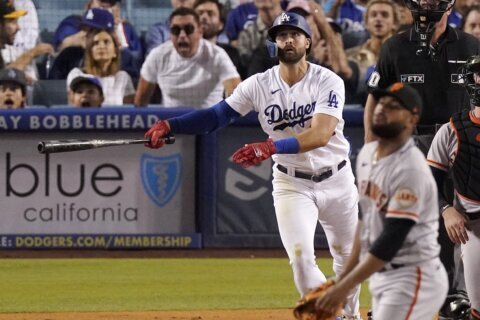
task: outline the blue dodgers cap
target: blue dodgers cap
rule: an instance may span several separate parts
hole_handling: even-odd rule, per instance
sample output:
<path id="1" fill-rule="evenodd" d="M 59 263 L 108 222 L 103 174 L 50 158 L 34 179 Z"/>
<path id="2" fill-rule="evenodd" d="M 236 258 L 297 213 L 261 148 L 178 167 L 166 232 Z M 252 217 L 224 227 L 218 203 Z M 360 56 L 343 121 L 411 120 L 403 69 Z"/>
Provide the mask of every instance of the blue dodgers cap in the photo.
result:
<path id="1" fill-rule="evenodd" d="M 13 82 L 19 85 L 23 88 L 24 90 L 27 85 L 27 81 L 26 76 L 24 72 L 20 70 L 12 68 L 5 68 L 0 71 L 0 82 Z"/>
<path id="2" fill-rule="evenodd" d="M 90 74 L 81 74 L 72 80 L 70 84 L 70 88 L 72 91 L 76 91 L 79 85 L 83 83 L 89 83 L 94 85 L 99 89 L 103 96 L 103 87 L 101 82 L 100 79 Z"/>
<path id="3" fill-rule="evenodd" d="M 107 10 L 99 8 L 92 8 L 87 11 L 83 17 L 81 22 L 81 26 L 85 26 L 96 29 L 106 30 L 110 31 L 114 29 L 114 18 L 112 14 Z"/>

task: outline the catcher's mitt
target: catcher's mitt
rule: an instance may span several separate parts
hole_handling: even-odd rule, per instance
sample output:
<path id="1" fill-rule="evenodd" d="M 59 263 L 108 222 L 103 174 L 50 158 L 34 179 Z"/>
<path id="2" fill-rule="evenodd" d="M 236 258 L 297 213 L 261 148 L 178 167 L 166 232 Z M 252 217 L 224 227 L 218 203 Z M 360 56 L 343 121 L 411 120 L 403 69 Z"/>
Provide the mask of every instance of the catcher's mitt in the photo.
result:
<path id="1" fill-rule="evenodd" d="M 341 313 L 342 307 L 343 306 L 339 305 L 336 314 L 331 316 L 327 317 L 318 317 L 315 307 L 316 300 L 324 295 L 327 289 L 335 284 L 335 280 L 327 280 L 327 281 L 315 289 L 308 292 L 298 301 L 296 306 L 293 311 L 294 315 L 297 320 L 336 320 L 336 315 Z"/>

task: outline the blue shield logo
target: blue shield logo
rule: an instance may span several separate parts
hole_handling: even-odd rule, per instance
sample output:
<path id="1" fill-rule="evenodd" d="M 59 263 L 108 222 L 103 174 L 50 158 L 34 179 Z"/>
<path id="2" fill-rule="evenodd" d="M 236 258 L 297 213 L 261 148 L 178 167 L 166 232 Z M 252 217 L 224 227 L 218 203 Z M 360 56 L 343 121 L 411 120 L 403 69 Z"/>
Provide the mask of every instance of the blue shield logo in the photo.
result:
<path id="1" fill-rule="evenodd" d="M 158 206 L 161 207 L 165 206 L 175 194 L 180 184 L 181 176 L 182 160 L 180 154 L 167 157 L 156 157 L 144 154 L 141 159 L 141 174 L 143 186 L 151 200 Z"/>

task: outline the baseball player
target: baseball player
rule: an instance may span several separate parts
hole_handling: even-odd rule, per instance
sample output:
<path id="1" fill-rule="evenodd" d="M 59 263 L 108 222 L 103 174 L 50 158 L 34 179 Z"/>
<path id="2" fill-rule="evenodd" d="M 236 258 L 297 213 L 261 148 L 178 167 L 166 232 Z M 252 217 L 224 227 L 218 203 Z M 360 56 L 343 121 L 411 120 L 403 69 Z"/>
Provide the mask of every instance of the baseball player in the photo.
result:
<path id="1" fill-rule="evenodd" d="M 273 174 L 273 198 L 281 239 L 290 260 L 297 290 L 302 295 L 326 281 L 325 275 L 319 270 L 315 260 L 314 237 L 317 221 L 323 226 L 334 261 L 333 270 L 340 275 L 351 252 L 358 215 L 358 196 L 348 156 L 349 144 L 343 134 L 344 121 L 342 117 L 344 102 L 344 85 L 342 80 L 330 70 L 305 61 L 312 44 L 311 32 L 307 23 L 301 15 L 286 12 L 277 17 L 268 33 L 270 41 L 266 46 L 272 56 L 278 55 L 280 65 L 252 76 L 240 84 L 231 96 L 208 109 L 194 111 L 183 116 L 157 122 L 144 136 L 151 140 L 147 147 L 156 148 L 163 146 L 161 138 L 170 132 L 184 134 L 198 134 L 211 132 L 227 125 L 236 118 L 255 110 L 262 127 L 270 138 L 265 141 L 246 145 L 234 153 L 233 161 L 246 167 L 257 164 L 270 157 L 274 159 Z M 346 319 L 359 319 L 359 286 L 356 286 L 348 296 L 343 315 Z"/>
<path id="2" fill-rule="evenodd" d="M 439 193 L 439 201 L 446 230 L 451 241 L 457 244 L 461 244 L 461 254 L 464 266 L 466 288 L 471 304 L 471 316 L 466 315 L 460 319 L 480 319 L 480 288 L 479 284 L 480 274 L 480 174 L 480 63 L 480 56 L 472 56 L 463 68 L 462 79 L 470 95 L 472 104 L 475 108 L 471 111 L 467 110 L 454 114 L 451 118 L 449 123 L 443 125 L 435 136 L 428 154 L 427 160 L 432 169 L 437 185 L 441 186 L 448 173 L 452 174 L 454 185 L 454 201 L 452 206 L 447 202 L 443 194 Z"/>
<path id="3" fill-rule="evenodd" d="M 421 113 L 422 101 L 416 90 L 405 84 L 396 82 L 385 90 L 375 90 L 373 95 L 377 101 L 372 119 L 372 129 L 379 140 L 364 145 L 358 156 L 356 170 L 360 199 L 361 220 L 358 225 L 353 252 L 344 272 L 333 286 L 315 303 L 321 315 L 327 315 L 344 300 L 348 292 L 355 286 L 370 277 L 369 285 L 372 296 L 373 319 L 381 320 L 396 319 L 423 320 L 432 319 L 444 302 L 448 289 L 448 281 L 447 274 L 439 258 L 440 247 L 437 240 L 438 234 L 438 204 L 436 199 L 437 191 L 435 181 L 422 153 L 415 145 L 411 135 Z"/>

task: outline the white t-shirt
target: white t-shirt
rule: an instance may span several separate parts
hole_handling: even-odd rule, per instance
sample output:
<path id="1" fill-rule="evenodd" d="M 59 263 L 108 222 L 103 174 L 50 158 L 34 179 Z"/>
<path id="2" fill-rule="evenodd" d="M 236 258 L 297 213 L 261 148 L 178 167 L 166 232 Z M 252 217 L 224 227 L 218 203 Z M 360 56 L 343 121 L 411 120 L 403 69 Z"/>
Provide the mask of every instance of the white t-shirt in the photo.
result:
<path id="1" fill-rule="evenodd" d="M 442 126 L 436 134 L 429 150 L 427 158 L 427 161 L 429 165 L 438 169 L 448 172 L 453 166 L 456 156 L 458 148 L 458 141 L 454 130 L 451 123 L 447 123 Z M 454 206 L 460 212 L 467 212 L 471 213 L 480 211 L 480 205 L 479 203 L 461 196 L 455 191 Z M 474 116 L 472 111 L 471 116 Z"/>
<path id="2" fill-rule="evenodd" d="M 141 76 L 147 81 L 151 83 L 157 83 L 161 89 L 163 100 L 162 104 L 167 107 L 185 106 L 207 108 L 217 103 L 223 99 L 223 95 L 224 89 L 223 82 L 227 80 L 240 77 L 233 63 L 227 54 L 222 48 L 201 38 L 197 53 L 192 58 L 185 58 L 179 55 L 170 40 L 153 49 L 147 57 L 141 69 Z"/>
<path id="3" fill-rule="evenodd" d="M 101 107 L 115 106 L 119 106 L 123 105 L 123 98 L 126 96 L 134 95 L 135 91 L 132 80 L 130 76 L 126 71 L 120 70 L 116 74 L 112 76 L 102 77 L 98 77 L 101 82 L 105 100 Z M 71 81 L 75 78 L 83 74 L 82 70 L 78 68 L 73 68 L 69 73 L 67 77 L 67 91 L 69 90 Z"/>
<path id="4" fill-rule="evenodd" d="M 331 138 L 326 146 L 302 153 L 296 154 L 276 154 L 272 157 L 274 161 L 284 166 L 298 169 L 307 172 L 317 172 L 321 169 L 338 165 L 342 161 L 348 158 L 350 146 L 343 134 L 344 122 L 342 116 L 345 92 L 343 80 L 330 70 L 320 66 L 309 63 L 309 67 L 303 79 L 291 87 L 280 77 L 278 65 L 263 73 L 255 74 L 239 84 L 232 95 L 226 99 L 227 104 L 243 116 L 254 109 L 259 113 L 258 118 L 263 129 L 273 140 L 288 138 L 307 130 L 310 126 L 314 114 L 320 113 L 330 115 L 338 119 L 338 123 L 335 129 L 335 133 Z"/>
<path id="5" fill-rule="evenodd" d="M 30 0 L 14 0 L 14 5 L 17 10 L 22 9 L 27 10 L 27 14 L 19 18 L 18 22 L 20 29 L 15 36 L 14 46 L 26 51 L 35 47 L 39 39 L 39 25 L 37 12 L 34 3 Z"/>
<path id="6" fill-rule="evenodd" d="M 13 46 L 11 45 L 5 45 L 1 52 L 5 65 L 9 64 L 17 60 L 26 50 L 22 48 Z M 35 59 L 33 59 L 31 63 L 27 65 L 23 71 L 25 72 L 26 76 L 31 77 L 34 81 L 38 80 L 38 74 L 37 69 L 35 63 Z"/>
<path id="7" fill-rule="evenodd" d="M 361 235 L 362 255 L 366 253 L 383 231 L 386 218 L 406 219 L 413 220 L 415 223 L 398 252 L 391 262 L 395 264 L 413 264 L 429 260 L 438 256 L 440 251 L 440 247 L 437 240 L 439 226 L 438 222 L 439 214 L 436 183 L 422 153 L 415 145 L 413 139 L 409 139 L 400 149 L 391 154 L 376 161 L 375 156 L 378 145 L 376 141 L 364 145 L 357 158 L 356 169 L 357 182 L 360 195 L 359 204 L 362 213 L 363 227 Z"/>

